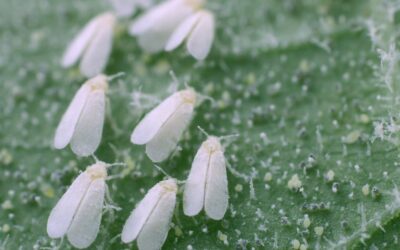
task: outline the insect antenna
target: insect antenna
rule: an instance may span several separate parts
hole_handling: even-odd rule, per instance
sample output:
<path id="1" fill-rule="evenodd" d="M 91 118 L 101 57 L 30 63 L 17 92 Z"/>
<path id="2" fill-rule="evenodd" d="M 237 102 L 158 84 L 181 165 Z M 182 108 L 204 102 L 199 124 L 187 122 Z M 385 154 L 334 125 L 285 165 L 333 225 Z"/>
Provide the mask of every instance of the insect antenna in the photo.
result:
<path id="1" fill-rule="evenodd" d="M 197 126 L 197 127 L 201 132 L 202 133 L 207 137 L 209 137 L 209 135 L 201 126 Z"/>
<path id="2" fill-rule="evenodd" d="M 224 147 L 226 147 L 230 145 L 234 140 L 240 136 L 240 134 L 238 133 L 234 134 L 233 134 L 221 136 L 218 138 L 222 141 L 224 141 L 223 146 Z"/>
<path id="3" fill-rule="evenodd" d="M 155 164 L 153 164 L 154 167 L 163 174 L 170 179 L 175 179 L 178 184 L 183 184 L 186 182 L 184 181 L 178 180 L 178 179 L 173 177 L 169 174 L 163 169 L 159 166 Z"/>
<path id="4" fill-rule="evenodd" d="M 113 81 L 113 80 L 126 75 L 125 72 L 119 72 L 113 75 L 108 76 L 107 79 L 109 81 Z"/>

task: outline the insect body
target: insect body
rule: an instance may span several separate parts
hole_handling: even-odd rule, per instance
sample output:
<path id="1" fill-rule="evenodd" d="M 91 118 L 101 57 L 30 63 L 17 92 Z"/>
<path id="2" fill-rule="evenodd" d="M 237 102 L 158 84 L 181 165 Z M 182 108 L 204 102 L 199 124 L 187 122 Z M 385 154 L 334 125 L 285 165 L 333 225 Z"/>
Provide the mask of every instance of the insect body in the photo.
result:
<path id="1" fill-rule="evenodd" d="M 179 46 L 186 39 L 186 44 L 188 52 L 195 58 L 198 60 L 204 60 L 207 56 L 211 48 L 212 43 L 214 39 L 214 31 L 215 27 L 214 15 L 209 11 L 205 10 L 201 10 L 185 19 L 176 29 L 171 36 L 167 42 L 165 49 L 167 51 L 173 50 Z"/>
<path id="2" fill-rule="evenodd" d="M 228 206 L 228 201 L 229 197 L 228 192 L 228 186 L 226 168 L 226 164 L 223 149 L 218 138 L 214 136 L 210 136 L 201 145 L 193 161 L 190 173 L 185 185 L 183 205 L 184 213 L 188 216 L 195 216 L 204 208 L 206 215 L 213 219 L 218 220 L 223 218 Z"/>
<path id="3" fill-rule="evenodd" d="M 52 238 L 60 238 L 66 235 L 70 243 L 77 248 L 85 248 L 91 245 L 98 233 L 101 221 L 106 187 L 105 179 L 107 176 L 106 164 L 102 162 L 97 162 L 87 168 L 85 172 L 81 173 L 74 181 L 50 213 L 47 224 L 47 229 L 48 235 Z"/>
<path id="4" fill-rule="evenodd" d="M 105 114 L 105 95 L 108 88 L 107 77 L 103 75 L 98 76 L 93 78 L 84 83 L 75 95 L 68 108 L 64 114 L 57 128 L 54 140 L 54 147 L 58 149 L 63 149 L 66 145 L 71 144 L 71 148 L 74 153 L 80 156 L 87 156 L 93 154 L 99 145 L 101 139 Z"/>
<path id="5" fill-rule="evenodd" d="M 145 50 L 149 52 L 157 52 L 163 50 L 170 51 L 176 48 L 187 38 L 187 47 L 190 54 L 197 60 L 203 60 L 208 54 L 211 48 L 214 38 L 215 23 L 214 16 L 211 12 L 203 8 L 205 0 L 168 0 L 152 8 L 133 22 L 130 28 L 130 34 L 138 37 L 139 45 Z"/>
<path id="6" fill-rule="evenodd" d="M 176 147 L 179 140 L 183 132 L 189 124 L 192 118 L 196 100 L 196 92 L 192 89 L 189 88 L 175 93 L 166 99 L 145 116 L 135 128 L 131 136 L 131 142 L 140 145 L 146 144 L 146 153 L 153 162 L 160 162 L 168 158 L 168 157 Z"/>
<path id="7" fill-rule="evenodd" d="M 87 77 L 92 77 L 102 72 L 106 65 L 112 48 L 113 32 L 116 21 L 115 15 L 107 12 L 93 18 L 79 33 L 68 46 L 63 56 L 61 63 L 63 67 L 69 67 L 75 64 L 80 58 L 80 72 Z"/>
<path id="8" fill-rule="evenodd" d="M 176 202 L 177 183 L 173 178 L 160 182 L 150 189 L 143 199 L 132 212 L 124 225 L 121 237 L 124 243 L 128 243 L 136 239 L 139 250 L 156 250 L 161 248 L 165 241 L 169 230 L 172 217 Z"/>

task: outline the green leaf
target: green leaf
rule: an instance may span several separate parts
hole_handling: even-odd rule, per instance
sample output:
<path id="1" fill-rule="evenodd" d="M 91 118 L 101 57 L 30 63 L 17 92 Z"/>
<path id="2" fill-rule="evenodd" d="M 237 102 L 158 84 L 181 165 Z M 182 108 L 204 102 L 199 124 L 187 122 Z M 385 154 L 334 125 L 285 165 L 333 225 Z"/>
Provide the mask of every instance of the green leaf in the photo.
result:
<path id="1" fill-rule="evenodd" d="M 164 249 L 289 249 L 295 240 L 311 249 L 328 249 L 398 248 L 398 215 L 400 207 L 398 145 L 398 53 L 396 47 L 398 32 L 399 8 L 394 1 L 360 1 L 314 0 L 256 1 L 226 0 L 208 3 L 218 21 L 216 40 L 210 55 L 203 63 L 198 63 L 188 56 L 183 46 L 175 52 L 150 55 L 140 50 L 135 39 L 125 34 L 129 20 L 121 20 L 115 35 L 113 52 L 105 73 L 125 72 L 126 76 L 110 83 L 109 108 L 101 145 L 96 154 L 103 162 L 127 162 L 127 167 L 114 167 L 108 172 L 112 178 L 108 183 L 112 200 L 122 210 L 105 212 L 99 234 L 91 249 L 137 248 L 122 244 L 119 234 L 128 215 L 150 187 L 164 178 L 145 155 L 143 147 L 132 145 L 129 140 L 130 134 L 140 118 L 158 102 L 170 94 L 175 83 L 170 71 L 177 76 L 181 88 L 187 83 L 201 93 L 212 98 L 201 104 L 176 153 L 160 166 L 171 175 L 183 181 L 187 176 L 194 156 L 204 137 L 197 125 L 214 135 L 240 134 L 238 138 L 226 146 L 225 153 L 229 166 L 228 174 L 230 201 L 229 209 L 223 221 L 211 221 L 202 213 L 192 219 L 183 215 L 181 191 L 172 225 Z M 0 107 L 0 204 L 0 249 L 56 247 L 60 242 L 49 238 L 46 233 L 47 218 L 52 208 L 76 176 L 95 160 L 88 158 L 77 158 L 70 149 L 56 150 L 51 147 L 55 128 L 75 92 L 85 80 L 75 68 L 66 70 L 58 66 L 63 50 L 74 35 L 92 17 L 110 7 L 97 1 L 0 1 Z M 66 239 L 61 248 L 71 248 Z"/>

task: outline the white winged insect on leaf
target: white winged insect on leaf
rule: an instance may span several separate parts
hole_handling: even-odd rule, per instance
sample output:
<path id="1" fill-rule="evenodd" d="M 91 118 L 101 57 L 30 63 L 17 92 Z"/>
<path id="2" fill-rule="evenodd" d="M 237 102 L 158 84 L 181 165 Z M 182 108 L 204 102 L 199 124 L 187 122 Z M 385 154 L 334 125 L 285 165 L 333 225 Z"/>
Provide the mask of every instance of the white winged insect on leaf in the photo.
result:
<path id="1" fill-rule="evenodd" d="M 204 141 L 197 152 L 193 161 L 190 172 L 185 184 L 183 199 L 183 206 L 184 214 L 188 216 L 195 216 L 204 208 L 206 215 L 212 219 L 219 220 L 223 218 L 227 210 L 229 197 L 228 190 L 228 183 L 226 169 L 226 162 L 223 147 L 220 142 L 220 138 L 213 136 L 208 136 L 207 140 Z"/>
<path id="2" fill-rule="evenodd" d="M 104 75 L 99 75 L 85 82 L 77 92 L 63 116 L 56 130 L 54 141 L 54 148 L 61 149 L 70 144 L 73 152 L 79 156 L 87 156 L 93 154 L 99 145 L 101 140 L 105 114 L 106 98 L 106 94 L 108 87 L 108 78 Z"/>
<path id="3" fill-rule="evenodd" d="M 67 68 L 75 64 L 80 58 L 80 72 L 87 77 L 92 77 L 102 72 L 106 65 L 111 52 L 113 39 L 113 33 L 116 20 L 115 16 L 112 13 L 108 12 L 99 15 L 94 18 L 80 31 L 69 45 L 64 53 L 61 63 L 63 67 Z"/>
<path id="4" fill-rule="evenodd" d="M 174 151 L 182 134 L 189 124 L 193 116 L 194 110 L 196 103 L 196 92 L 191 88 L 187 88 L 187 89 L 176 92 L 163 101 L 145 116 L 139 123 L 134 130 L 131 136 L 131 141 L 133 144 L 146 145 L 146 153 L 153 162 L 160 162 L 168 158 L 170 154 Z"/>
<path id="5" fill-rule="evenodd" d="M 101 221 L 104 203 L 104 199 L 107 187 L 105 182 L 107 175 L 107 168 L 108 164 L 99 161 L 90 166 L 76 178 L 66 192 L 61 198 L 51 212 L 47 224 L 47 232 L 50 238 L 60 238 L 66 235 L 70 243 L 77 248 L 86 248 L 92 244 L 98 233 Z"/>
<path id="6" fill-rule="evenodd" d="M 128 32 L 132 35 L 138 37 L 139 45 L 145 50 L 152 53 L 163 50 L 169 38 L 178 25 L 186 18 L 203 7 L 204 0 L 168 0 L 153 7 L 135 20 L 134 20 Z"/>
<path id="7" fill-rule="evenodd" d="M 176 202 L 177 185 L 175 179 L 168 179 L 158 183 L 149 190 L 143 199 L 132 212 L 126 222 L 123 228 L 121 238 L 124 243 L 128 243 L 136 239 L 139 250 L 157 250 L 161 248 L 167 237 Z"/>
<path id="8" fill-rule="evenodd" d="M 188 51 L 195 59 L 200 60 L 204 60 L 209 53 L 214 39 L 214 34 L 215 24 L 214 15 L 210 11 L 204 10 L 199 10 L 199 11 L 186 18 L 175 30 L 167 42 L 165 49 L 167 51 L 171 51 L 176 48 L 186 40 L 186 46 Z"/>

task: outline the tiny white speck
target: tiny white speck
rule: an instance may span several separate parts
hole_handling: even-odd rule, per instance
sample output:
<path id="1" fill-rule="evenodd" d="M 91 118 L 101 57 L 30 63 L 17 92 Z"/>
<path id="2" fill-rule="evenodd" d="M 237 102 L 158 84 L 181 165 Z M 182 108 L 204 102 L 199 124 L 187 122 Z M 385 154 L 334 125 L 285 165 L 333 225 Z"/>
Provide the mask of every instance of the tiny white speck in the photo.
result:
<path id="1" fill-rule="evenodd" d="M 365 184 L 362 188 L 362 191 L 363 195 L 368 196 L 370 192 L 369 184 Z"/>
<path id="2" fill-rule="evenodd" d="M 310 226 L 311 222 L 311 221 L 308 215 L 306 215 L 308 214 L 304 215 L 303 226 L 304 228 L 308 228 Z"/>
<path id="3" fill-rule="evenodd" d="M 300 244 L 299 240 L 295 239 L 291 241 L 292 245 L 292 248 L 297 250 L 298 249 L 300 248 Z"/>
<path id="4" fill-rule="evenodd" d="M 325 229 L 321 226 L 318 226 L 314 228 L 314 232 L 315 232 L 317 236 L 321 236 L 323 234 L 324 230 Z"/>
<path id="5" fill-rule="evenodd" d="M 298 190 L 302 187 L 302 183 L 297 174 L 294 174 L 288 182 L 287 185 L 289 189 L 294 190 Z"/>

